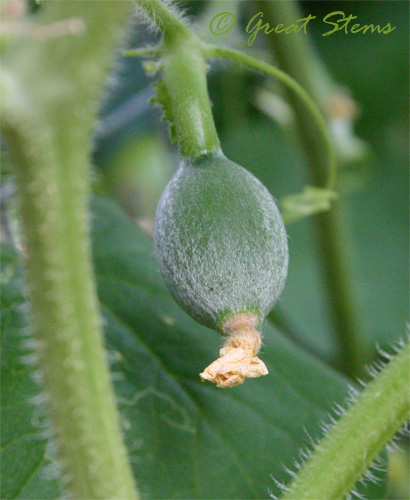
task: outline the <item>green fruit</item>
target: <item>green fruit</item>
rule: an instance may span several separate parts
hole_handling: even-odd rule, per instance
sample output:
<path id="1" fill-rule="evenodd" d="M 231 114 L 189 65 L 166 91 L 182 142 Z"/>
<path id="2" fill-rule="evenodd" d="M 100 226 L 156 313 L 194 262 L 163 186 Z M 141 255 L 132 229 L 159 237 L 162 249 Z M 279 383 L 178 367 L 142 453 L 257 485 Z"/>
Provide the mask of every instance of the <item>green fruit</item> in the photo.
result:
<path id="1" fill-rule="evenodd" d="M 282 291 L 287 273 L 288 259 L 287 236 L 281 216 L 273 198 L 266 188 L 253 175 L 218 152 L 193 161 L 183 162 L 161 197 L 157 210 L 154 232 L 156 252 L 162 276 L 172 295 L 180 306 L 199 322 L 225 333 L 223 326 L 230 318 L 240 313 L 251 314 L 259 318 L 259 324 L 273 306 Z"/>

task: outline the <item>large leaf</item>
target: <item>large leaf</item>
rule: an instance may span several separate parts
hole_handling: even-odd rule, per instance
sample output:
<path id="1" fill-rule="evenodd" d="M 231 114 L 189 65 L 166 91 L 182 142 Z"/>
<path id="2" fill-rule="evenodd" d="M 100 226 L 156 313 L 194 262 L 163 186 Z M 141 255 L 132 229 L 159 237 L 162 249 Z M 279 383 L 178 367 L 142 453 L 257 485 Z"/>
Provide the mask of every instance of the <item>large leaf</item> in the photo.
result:
<path id="1" fill-rule="evenodd" d="M 201 498 L 205 499 L 268 498 L 268 491 L 279 492 L 271 477 L 284 482 L 290 480 L 282 465 L 294 468 L 293 459 L 299 460 L 299 451 L 309 445 L 308 435 L 314 438 L 321 434 L 319 420 L 326 419 L 332 402 L 342 402 L 346 394 L 346 381 L 281 335 L 270 323 L 265 325 L 265 343 L 261 354 L 270 372 L 268 376 L 248 381 L 243 385 L 227 390 L 200 381 L 199 374 L 216 356 L 221 340 L 216 333 L 196 323 L 175 304 L 162 284 L 153 255 L 153 246 L 112 202 L 101 199 L 94 203 L 93 229 L 94 257 L 108 352 L 120 408 L 125 437 L 142 498 Z M 3 349 L 11 367 L 5 374 L 9 389 L 4 395 L 3 437 L 9 444 L 13 438 L 19 444 L 2 459 L 9 476 L 2 498 L 57 498 L 59 491 L 56 482 L 49 484 L 43 470 L 45 443 L 39 439 L 32 417 L 33 408 L 27 401 L 32 392 L 26 366 L 15 351 L 19 336 L 8 320 L 5 325 L 6 344 Z M 18 302 L 9 300 L 9 315 L 19 313 L 22 297 L 17 292 Z M 32 463 L 30 472 L 11 476 L 11 471 L 23 469 L 23 464 Z M 28 375 L 25 384 L 16 385 L 19 379 L 18 368 Z M 371 498 L 379 498 L 380 486 Z"/>
<path id="2" fill-rule="evenodd" d="M 126 220 L 110 201 L 99 200 L 94 207 L 99 217 L 94 220 L 94 258 L 107 335 L 107 343 L 113 362 L 113 369 L 120 377 L 117 387 L 127 438 L 136 476 L 143 494 L 155 498 L 266 498 L 269 490 L 279 492 L 271 477 L 286 482 L 289 478 L 281 464 L 294 468 L 293 462 L 303 448 L 310 446 L 308 435 L 314 438 L 320 435 L 319 421 L 327 418 L 332 402 L 340 402 L 346 395 L 346 381 L 286 339 L 269 323 L 264 326 L 265 340 L 262 356 L 270 371 L 270 375 L 227 391 L 199 381 L 199 372 L 213 360 L 222 342 L 216 333 L 196 323 L 175 304 L 164 287 L 158 273 L 151 242 L 140 234 L 134 225 Z M 372 492 L 372 498 L 377 498 L 383 488 L 382 484 Z"/>
<path id="3" fill-rule="evenodd" d="M 46 469 L 51 465 L 50 452 L 44 433 L 46 428 L 45 413 L 39 397 L 41 393 L 39 385 L 35 378 L 33 347 L 30 341 L 27 313 L 27 306 L 22 295 L 22 274 L 16 253 L 2 245 L 1 250 L 1 381 L 1 499 L 42 499 L 56 498 L 61 491 L 58 479 Z"/>

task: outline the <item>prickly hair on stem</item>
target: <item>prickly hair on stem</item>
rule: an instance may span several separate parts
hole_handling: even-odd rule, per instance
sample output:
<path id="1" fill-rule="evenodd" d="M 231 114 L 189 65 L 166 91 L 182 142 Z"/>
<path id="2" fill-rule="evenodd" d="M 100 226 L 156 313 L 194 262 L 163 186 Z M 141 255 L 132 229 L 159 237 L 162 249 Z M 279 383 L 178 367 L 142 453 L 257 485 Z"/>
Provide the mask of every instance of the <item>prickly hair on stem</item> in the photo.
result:
<path id="1" fill-rule="evenodd" d="M 311 500 L 319 498 L 330 500 L 341 500 L 353 491 L 357 481 L 364 477 L 370 480 L 373 476 L 367 472 L 377 460 L 378 456 L 403 428 L 410 415 L 410 394 L 409 387 L 410 365 L 410 343 L 408 338 L 398 343 L 397 352 L 357 397 L 355 401 L 343 412 L 341 406 L 336 407 L 336 418 L 329 414 L 330 424 L 321 425 L 325 435 L 322 441 L 311 451 L 310 456 L 301 466 L 297 466 L 298 471 L 289 484 L 281 500 Z M 354 399 L 357 391 L 351 389 L 348 399 Z"/>
<path id="2" fill-rule="evenodd" d="M 180 27 L 187 27 L 190 23 L 184 15 L 180 3 L 174 0 L 136 0 L 136 15 L 153 33 L 163 33 L 170 29 L 174 29 Z"/>

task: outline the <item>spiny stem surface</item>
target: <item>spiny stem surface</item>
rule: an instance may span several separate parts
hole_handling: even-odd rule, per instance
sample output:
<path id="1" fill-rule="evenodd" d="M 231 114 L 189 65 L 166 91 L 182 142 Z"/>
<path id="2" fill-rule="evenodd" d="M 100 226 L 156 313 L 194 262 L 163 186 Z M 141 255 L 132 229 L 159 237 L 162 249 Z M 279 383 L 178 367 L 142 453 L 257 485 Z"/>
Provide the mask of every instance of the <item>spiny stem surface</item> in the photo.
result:
<path id="1" fill-rule="evenodd" d="M 92 270 L 90 240 L 88 236 L 88 193 L 90 136 L 95 117 L 95 99 L 102 86 L 117 39 L 132 6 L 127 2 L 96 2 L 93 6 L 80 2 L 48 2 L 35 19 L 43 26 L 76 16 L 84 21 L 85 35 L 79 37 L 61 36 L 52 40 L 18 40 L 11 57 L 4 56 L 2 113 L 3 129 L 13 166 L 20 205 L 20 217 L 33 319 L 40 357 L 40 367 L 45 390 L 48 396 L 50 416 L 58 447 L 58 458 L 67 492 L 72 498 L 88 500 L 115 498 L 131 500 L 137 498 L 132 474 L 123 442 L 105 352 Z"/>
<path id="2" fill-rule="evenodd" d="M 405 424 L 410 415 L 410 393 L 409 389 L 410 369 L 410 342 L 406 343 L 398 353 L 363 391 L 335 425 L 330 429 L 322 441 L 316 446 L 311 455 L 290 483 L 288 491 L 282 496 L 280 500 L 342 500 L 350 493 L 354 486 L 393 437 Z"/>

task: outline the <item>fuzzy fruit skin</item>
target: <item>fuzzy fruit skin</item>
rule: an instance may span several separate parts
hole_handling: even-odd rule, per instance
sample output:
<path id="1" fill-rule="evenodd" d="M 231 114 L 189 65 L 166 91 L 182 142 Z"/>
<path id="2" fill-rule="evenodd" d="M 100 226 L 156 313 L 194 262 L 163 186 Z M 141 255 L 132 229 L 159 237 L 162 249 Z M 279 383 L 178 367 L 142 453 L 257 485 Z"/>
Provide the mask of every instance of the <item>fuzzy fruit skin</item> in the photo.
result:
<path id="1" fill-rule="evenodd" d="M 180 306 L 200 323 L 221 331 L 224 320 L 238 313 L 251 312 L 263 319 L 273 306 L 283 289 L 288 267 L 288 252 L 287 237 L 283 221 L 272 195 L 250 172 L 226 158 L 222 153 L 217 152 L 193 161 L 183 161 L 163 193 L 158 205 L 154 230 L 156 254 L 162 276 L 173 297 Z"/>

